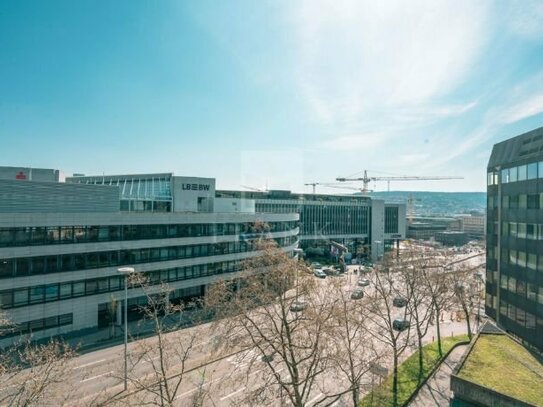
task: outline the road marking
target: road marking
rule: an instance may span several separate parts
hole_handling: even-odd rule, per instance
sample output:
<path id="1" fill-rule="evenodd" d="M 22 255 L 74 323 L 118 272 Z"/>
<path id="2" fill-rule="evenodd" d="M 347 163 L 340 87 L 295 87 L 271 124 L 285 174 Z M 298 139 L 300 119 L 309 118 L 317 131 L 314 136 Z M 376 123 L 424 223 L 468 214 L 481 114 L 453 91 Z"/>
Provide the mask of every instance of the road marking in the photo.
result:
<path id="1" fill-rule="evenodd" d="M 176 400 L 185 396 L 199 389 L 200 387 L 195 387 L 194 389 L 190 390 L 179 395 L 175 398 Z M 220 380 L 229 375 L 225 375 L 218 378 L 202 384 L 201 387 L 205 387 L 206 386 L 210 384 Z"/>
<path id="2" fill-rule="evenodd" d="M 309 401 L 308 400 L 307 405 L 309 405 L 318 400 L 318 399 L 324 394 L 320 393 L 318 395 Z"/>
<path id="3" fill-rule="evenodd" d="M 220 397 L 220 401 L 226 400 L 227 399 L 240 392 L 246 389 L 246 386 L 244 386 L 239 389 L 228 395 L 221 398 Z"/>
<path id="4" fill-rule="evenodd" d="M 86 382 L 92 380 L 108 375 L 114 372 L 115 371 L 110 371 L 103 374 L 95 376 L 82 380 L 80 380 L 80 383 Z"/>
<path id="5" fill-rule="evenodd" d="M 79 366 L 73 368 L 73 370 L 75 370 L 83 368 L 90 366 L 106 361 L 108 359 L 103 359 L 96 361 L 92 362 Z"/>

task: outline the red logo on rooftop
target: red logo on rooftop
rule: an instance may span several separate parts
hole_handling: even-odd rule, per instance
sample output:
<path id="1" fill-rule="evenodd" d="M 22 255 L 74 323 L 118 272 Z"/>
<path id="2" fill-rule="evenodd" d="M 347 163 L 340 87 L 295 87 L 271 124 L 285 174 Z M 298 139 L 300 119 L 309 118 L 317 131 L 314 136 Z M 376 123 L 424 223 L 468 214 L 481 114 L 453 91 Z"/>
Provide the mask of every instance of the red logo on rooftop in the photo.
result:
<path id="1" fill-rule="evenodd" d="M 23 171 L 21 171 L 17 174 L 16 174 L 15 178 L 18 180 L 26 180 L 27 178 L 25 174 L 24 175 Z"/>

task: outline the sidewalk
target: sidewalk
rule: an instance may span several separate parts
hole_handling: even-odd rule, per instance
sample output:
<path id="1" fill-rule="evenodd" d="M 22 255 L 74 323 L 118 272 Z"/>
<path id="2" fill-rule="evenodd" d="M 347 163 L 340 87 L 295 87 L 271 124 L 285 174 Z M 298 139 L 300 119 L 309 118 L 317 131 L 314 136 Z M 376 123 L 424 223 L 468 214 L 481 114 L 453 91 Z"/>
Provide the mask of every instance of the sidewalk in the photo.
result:
<path id="1" fill-rule="evenodd" d="M 469 345 L 462 345 L 455 348 L 443 362 L 433 375 L 429 379 L 419 392 L 414 400 L 408 405 L 412 407 L 449 406 L 451 393 L 450 388 L 450 377 L 454 369 Z"/>

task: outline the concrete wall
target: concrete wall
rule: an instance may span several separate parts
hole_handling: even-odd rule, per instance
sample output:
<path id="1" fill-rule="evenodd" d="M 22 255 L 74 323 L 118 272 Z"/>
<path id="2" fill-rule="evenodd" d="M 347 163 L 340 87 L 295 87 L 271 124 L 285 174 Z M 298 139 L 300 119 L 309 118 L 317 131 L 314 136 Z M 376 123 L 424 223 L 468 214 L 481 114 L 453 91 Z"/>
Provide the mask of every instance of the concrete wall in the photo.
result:
<path id="1" fill-rule="evenodd" d="M 211 178 L 187 177 L 180 177 L 174 176 L 172 184 L 173 208 L 173 212 L 213 212 L 213 203 L 215 196 L 215 179 Z"/>
<path id="2" fill-rule="evenodd" d="M 61 212 L 65 213 L 84 212 L 119 212 L 120 208 L 118 187 L 45 182 L 10 180 L 0 179 L 0 213 L 42 213 Z"/>
<path id="3" fill-rule="evenodd" d="M 0 167 L 0 179 L 10 180 L 27 181 L 54 182 L 64 182 L 65 177 L 61 170 L 20 167 Z"/>
<path id="4" fill-rule="evenodd" d="M 214 212 L 225 213 L 255 213 L 255 200 L 246 199 L 228 198 L 214 198 Z"/>

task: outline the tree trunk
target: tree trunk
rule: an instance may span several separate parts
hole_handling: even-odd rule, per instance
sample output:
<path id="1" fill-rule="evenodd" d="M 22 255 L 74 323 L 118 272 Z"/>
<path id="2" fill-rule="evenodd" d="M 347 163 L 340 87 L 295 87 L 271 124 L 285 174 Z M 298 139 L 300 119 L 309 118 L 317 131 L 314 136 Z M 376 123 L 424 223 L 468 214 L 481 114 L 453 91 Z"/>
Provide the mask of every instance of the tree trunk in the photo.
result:
<path id="1" fill-rule="evenodd" d="M 394 351 L 394 355 L 393 376 L 393 407 L 397 407 L 398 405 L 398 358 L 397 353 L 395 348 Z"/>
<path id="2" fill-rule="evenodd" d="M 467 331 L 469 340 L 471 340 L 472 336 L 471 325 L 470 323 L 469 312 L 466 305 L 464 303 L 462 307 L 465 315 L 467 327 Z"/>
<path id="3" fill-rule="evenodd" d="M 419 355 L 418 356 L 419 367 L 418 382 L 420 384 L 423 374 L 423 354 L 422 349 L 423 351 L 422 338 L 422 334 L 419 327 L 417 327 L 418 351 Z"/>
<path id="4" fill-rule="evenodd" d="M 438 351 L 441 358 L 443 356 L 441 340 L 440 325 L 440 315 L 441 309 L 440 311 L 439 307 L 435 307 L 436 317 L 436 329 L 437 333 Z"/>

